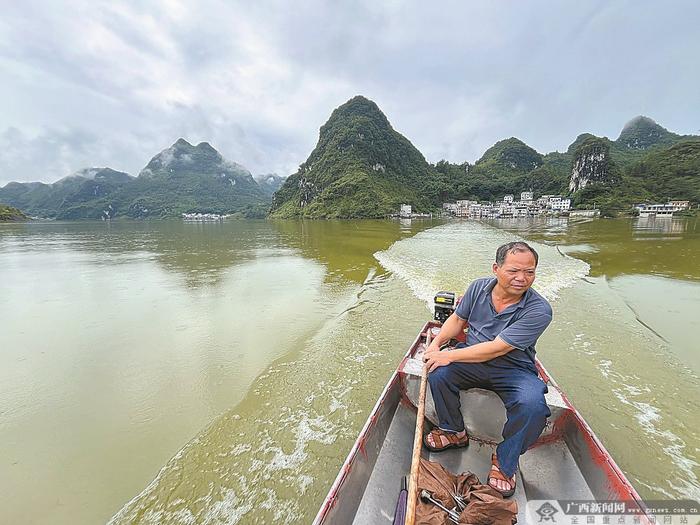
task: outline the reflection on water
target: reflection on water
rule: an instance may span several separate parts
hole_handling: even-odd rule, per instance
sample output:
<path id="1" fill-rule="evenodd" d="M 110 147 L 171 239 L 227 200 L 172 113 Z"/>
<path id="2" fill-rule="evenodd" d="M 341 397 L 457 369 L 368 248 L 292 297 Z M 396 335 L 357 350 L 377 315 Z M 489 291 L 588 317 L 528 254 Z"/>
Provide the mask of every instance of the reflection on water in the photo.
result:
<path id="1" fill-rule="evenodd" d="M 359 283 L 363 282 L 369 270 L 378 266 L 372 254 L 396 240 L 436 225 L 439 221 L 416 220 L 403 222 L 393 221 L 270 221 L 258 220 L 215 222 L 187 222 L 176 220 L 172 221 L 57 222 L 0 224 L 0 248 L 7 253 L 44 253 L 48 250 L 69 250 L 88 254 L 92 263 L 110 265 L 145 259 L 154 260 L 167 270 L 181 275 L 189 286 L 203 286 L 217 283 L 229 268 L 267 255 L 296 253 L 325 265 L 329 278 L 347 279 Z"/>
<path id="2" fill-rule="evenodd" d="M 410 219 L 405 222 L 360 220 L 356 221 L 301 221 L 281 220 L 269 221 L 270 227 L 276 231 L 281 242 L 300 251 L 303 256 L 316 260 L 328 267 L 328 277 L 349 280 L 359 283 L 363 283 L 369 272 L 377 269 L 377 262 L 371 254 L 383 249 L 393 242 L 439 224 L 439 221 L 411 221 Z"/>
<path id="3" fill-rule="evenodd" d="M 591 275 L 612 278 L 623 275 L 654 275 L 692 281 L 700 281 L 697 260 L 700 253 L 700 218 L 652 219 L 648 218 L 626 219 L 602 219 L 572 220 L 564 218 L 535 218 L 530 220 L 511 220 L 489 221 L 492 225 L 550 244 L 558 245 L 564 251 L 589 263 L 591 267 Z"/>
<path id="4" fill-rule="evenodd" d="M 0 224 L 0 265 L 2 269 L 0 317 L 0 523 L 102 523 L 147 484 L 172 455 L 220 414 L 243 399 L 255 378 L 276 359 L 305 347 L 323 324 L 352 305 L 359 286 L 380 267 L 371 253 L 430 225 L 421 222 L 407 228 L 391 221 L 324 222 L 240 221 L 207 224 L 176 221 Z M 51 495 L 41 506 L 34 504 L 37 493 Z"/>
<path id="5" fill-rule="evenodd" d="M 184 224 L 179 221 L 0 225 L 0 267 L 3 271 L 0 346 L 0 523 L 105 523 L 115 512 L 114 523 L 309 523 L 400 355 L 429 314 L 427 303 L 436 289 L 462 289 L 471 279 L 488 273 L 496 246 L 517 237 L 529 238 L 541 253 L 536 287 L 554 301 L 555 320 L 538 347 L 540 355 L 645 498 L 700 497 L 699 383 L 691 368 L 695 347 L 693 326 L 697 325 L 700 244 L 696 219 L 683 219 L 683 228 L 668 231 L 633 220 L 583 220 L 550 219 L 491 223 L 408 221 L 238 221 L 230 223 Z"/>
<path id="6" fill-rule="evenodd" d="M 700 282 L 691 282 L 668 279 L 663 277 L 634 275 L 619 277 L 610 281 L 610 285 L 627 304 L 635 316 L 664 341 L 684 366 L 688 367 L 700 377 L 700 354 L 696 335 L 700 332 Z"/>
<path id="7" fill-rule="evenodd" d="M 284 246 L 269 225 L 263 221 L 247 221 L 245 228 L 230 227 L 223 223 L 200 223 L 177 221 L 140 222 L 124 221 L 104 222 L 28 223 L 0 226 L 0 247 L 7 253 L 27 254 L 44 253 L 48 250 L 79 252 L 86 255 L 95 264 L 110 265 L 144 259 L 153 260 L 166 270 L 181 275 L 189 286 L 199 286 L 216 283 L 223 275 L 226 269 L 241 263 L 255 259 L 257 249 L 283 250 Z"/>
<path id="8" fill-rule="evenodd" d="M 679 234 L 687 231 L 689 223 L 688 219 L 678 218 L 675 219 L 671 218 L 639 217 L 633 221 L 633 228 L 638 231 L 649 231 L 654 232 Z"/>
<path id="9" fill-rule="evenodd" d="M 237 406 L 216 421 L 168 463 L 151 484 L 115 516 L 112 524 L 213 522 L 240 523 L 310 523 L 383 386 L 418 329 L 429 316 L 427 301 L 437 289 L 459 289 L 472 279 L 487 274 L 497 246 L 513 238 L 508 233 L 473 224 L 448 224 L 402 239 L 376 253 L 376 260 L 392 274 L 381 272 L 365 281 L 344 313 L 328 320 L 302 350 L 278 361 L 258 379 L 252 392 Z M 538 289 L 552 298 L 587 272 L 587 264 L 562 256 L 552 247 L 542 246 L 541 273 Z"/>
<path id="10" fill-rule="evenodd" d="M 156 479 L 114 517 L 112 524 L 209 522 L 218 520 L 231 523 L 310 523 L 382 387 L 417 326 L 426 318 L 428 302 L 436 289 L 459 289 L 471 280 L 488 273 L 496 246 L 513 239 L 513 234 L 469 221 L 440 226 L 399 241 L 374 255 L 389 273 L 368 279 L 357 294 L 353 307 L 327 322 L 303 350 L 275 363 L 259 378 L 254 389 L 239 405 L 217 420 L 167 464 Z M 580 279 L 589 269 L 583 261 L 563 256 L 559 246 L 534 243 L 541 255 L 536 288 L 554 301 L 555 320 L 537 350 L 641 493 L 648 498 L 673 498 L 700 495 L 697 446 L 697 378 L 680 368 L 657 337 L 638 322 L 623 301 L 612 292 L 606 279 Z"/>

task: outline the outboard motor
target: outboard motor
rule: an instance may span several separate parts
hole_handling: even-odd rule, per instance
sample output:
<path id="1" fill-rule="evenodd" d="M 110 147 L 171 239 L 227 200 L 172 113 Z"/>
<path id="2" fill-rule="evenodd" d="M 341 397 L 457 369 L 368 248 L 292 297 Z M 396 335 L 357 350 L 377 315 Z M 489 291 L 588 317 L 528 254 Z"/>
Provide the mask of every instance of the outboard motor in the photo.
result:
<path id="1" fill-rule="evenodd" d="M 435 320 L 443 324 L 455 310 L 457 306 L 456 302 L 458 298 L 454 292 L 440 291 L 434 296 L 434 320 Z"/>

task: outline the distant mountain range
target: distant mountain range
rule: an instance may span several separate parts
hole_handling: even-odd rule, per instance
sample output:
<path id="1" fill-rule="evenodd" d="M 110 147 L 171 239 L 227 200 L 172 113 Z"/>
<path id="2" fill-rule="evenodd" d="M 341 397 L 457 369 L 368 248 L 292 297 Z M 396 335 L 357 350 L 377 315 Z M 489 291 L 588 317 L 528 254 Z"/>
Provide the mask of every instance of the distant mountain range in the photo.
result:
<path id="1" fill-rule="evenodd" d="M 32 216 L 61 219 L 109 219 L 122 216 L 136 218 L 154 218 L 177 217 L 186 212 L 203 212 L 227 214 L 236 214 L 242 217 L 265 217 L 273 194 L 284 180 L 276 175 L 266 175 L 258 183 L 246 168 L 223 158 L 210 144 L 203 142 L 195 146 L 180 138 L 170 147 L 153 157 L 137 177 L 107 168 L 90 168 L 79 171 L 52 184 L 12 182 L 0 189 L 0 201 L 20 209 Z"/>
<path id="2" fill-rule="evenodd" d="M 263 175 L 254 176 L 255 181 L 256 181 L 263 191 L 265 193 L 271 196 L 281 187 L 285 180 L 285 178 L 275 174 L 269 174 Z"/>
<path id="3" fill-rule="evenodd" d="M 286 179 L 274 174 L 253 177 L 245 167 L 227 160 L 206 141 L 195 146 L 181 139 L 154 157 L 137 177 L 107 168 L 86 168 L 53 184 L 12 182 L 0 189 L 0 201 L 32 215 L 62 219 L 132 217 L 175 217 L 186 212 L 224 213 L 252 217 L 299 218 L 380 218 L 397 211 L 400 204 L 411 204 L 416 211 L 434 211 L 443 203 L 460 199 L 493 200 L 528 190 L 540 194 L 558 194 L 571 196 L 576 207 L 596 206 L 608 214 L 629 210 L 634 202 L 677 200 L 700 202 L 700 136 L 673 134 L 648 117 L 638 116 L 625 125 L 616 141 L 586 133 L 579 135 L 564 152 L 540 153 L 515 137 L 501 140 L 488 149 L 474 164 L 441 161 L 431 165 L 408 139 L 395 130 L 377 104 L 359 95 L 334 110 L 320 130 L 318 143 L 305 162 Z"/>

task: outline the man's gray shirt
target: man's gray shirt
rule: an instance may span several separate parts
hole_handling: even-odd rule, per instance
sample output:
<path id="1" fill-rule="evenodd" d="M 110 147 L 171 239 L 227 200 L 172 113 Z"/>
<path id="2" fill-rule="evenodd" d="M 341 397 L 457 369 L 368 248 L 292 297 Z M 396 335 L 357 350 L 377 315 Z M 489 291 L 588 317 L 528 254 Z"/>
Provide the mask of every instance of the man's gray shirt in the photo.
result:
<path id="1" fill-rule="evenodd" d="M 490 294 L 497 282 L 496 278 L 487 277 L 476 280 L 470 285 L 455 312 L 458 317 L 468 322 L 469 328 L 466 341 L 468 346 L 483 342 L 492 341 L 497 337 L 514 348 L 504 355 L 488 361 L 489 364 L 505 366 L 517 366 L 535 370 L 535 344 L 552 320 L 552 309 L 547 300 L 534 290 L 528 289 L 518 303 L 509 306 L 500 313 L 496 313 Z"/>

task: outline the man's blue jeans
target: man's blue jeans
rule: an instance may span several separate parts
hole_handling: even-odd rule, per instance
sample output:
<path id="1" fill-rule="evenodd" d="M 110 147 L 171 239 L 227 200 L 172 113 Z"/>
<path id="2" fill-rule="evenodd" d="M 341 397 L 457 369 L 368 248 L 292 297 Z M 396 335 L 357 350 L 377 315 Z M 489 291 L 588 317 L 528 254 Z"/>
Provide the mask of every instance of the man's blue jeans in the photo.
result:
<path id="1" fill-rule="evenodd" d="M 503 441 L 497 446 L 497 455 L 502 473 L 510 478 L 517 469 L 519 456 L 525 452 L 539 437 L 545 426 L 546 420 L 551 414 L 544 397 L 547 390 L 545 383 L 537 376 L 535 369 L 529 370 L 524 368 L 500 366 L 486 363 L 461 363 L 455 362 L 432 371 L 428 377 L 441 429 L 453 432 L 460 432 L 465 428 L 460 405 L 460 391 L 478 387 L 493 391 L 499 395 L 505 406 L 507 413 L 507 420 L 502 432 Z"/>

